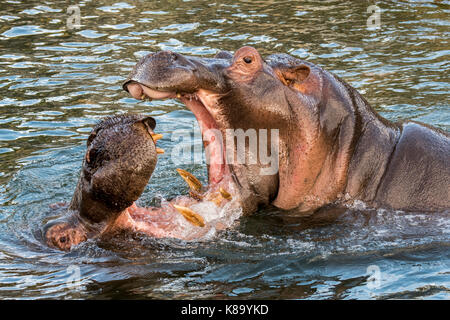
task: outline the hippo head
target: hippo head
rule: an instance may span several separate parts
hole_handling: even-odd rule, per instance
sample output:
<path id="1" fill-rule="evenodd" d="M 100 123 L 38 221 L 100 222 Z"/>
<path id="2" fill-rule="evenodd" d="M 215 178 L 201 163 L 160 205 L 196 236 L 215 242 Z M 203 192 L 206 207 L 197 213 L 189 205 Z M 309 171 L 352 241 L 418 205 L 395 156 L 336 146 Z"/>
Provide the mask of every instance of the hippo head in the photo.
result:
<path id="1" fill-rule="evenodd" d="M 67 251 L 73 245 L 86 240 L 112 222 L 141 195 L 153 172 L 157 161 L 157 153 L 154 138 L 155 119 L 147 116 L 126 114 L 118 116 L 108 117 L 97 124 L 92 131 L 87 141 L 87 150 L 83 162 L 79 180 L 73 197 L 69 207 L 70 215 L 59 220 L 51 222 L 44 228 L 44 232 L 47 244 Z"/>
<path id="2" fill-rule="evenodd" d="M 188 57 L 168 51 L 148 54 L 139 61 L 122 87 L 136 99 L 155 99 L 178 98 L 194 113 L 203 135 L 204 145 L 208 147 L 207 155 L 209 182 L 214 185 L 228 179 L 234 183 L 240 195 L 245 212 L 254 212 L 258 205 L 271 203 L 280 208 L 307 211 L 317 208 L 335 198 L 344 186 L 350 146 L 353 135 L 354 112 L 344 83 L 315 65 L 284 54 L 274 54 L 263 59 L 256 49 L 244 46 L 233 54 L 222 51 L 213 58 Z M 269 166 L 252 149 L 250 141 L 244 151 L 237 150 L 238 142 L 230 152 L 228 137 L 230 131 L 251 132 L 256 134 L 257 147 L 274 152 L 278 170 L 263 174 L 261 170 Z M 258 158 L 252 163 L 239 163 L 228 160 L 231 152 L 232 157 L 244 153 L 247 159 Z M 221 142 L 207 134 L 211 130 L 220 132 L 223 138 Z M 267 145 L 261 144 L 263 132 L 267 137 Z M 278 134 L 273 136 L 267 133 L 275 129 Z M 270 148 L 275 143 L 276 148 Z"/>

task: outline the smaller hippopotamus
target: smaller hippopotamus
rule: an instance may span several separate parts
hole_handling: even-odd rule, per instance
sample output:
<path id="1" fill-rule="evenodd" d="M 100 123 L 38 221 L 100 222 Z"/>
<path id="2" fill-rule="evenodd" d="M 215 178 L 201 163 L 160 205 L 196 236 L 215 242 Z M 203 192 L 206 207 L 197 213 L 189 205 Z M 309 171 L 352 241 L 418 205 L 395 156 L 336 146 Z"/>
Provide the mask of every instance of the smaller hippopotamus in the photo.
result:
<path id="1" fill-rule="evenodd" d="M 343 80 L 321 67 L 286 54 L 274 54 L 264 57 L 253 47 L 245 46 L 233 53 L 220 51 L 214 58 L 187 56 L 171 51 L 161 51 L 145 55 L 135 66 L 122 88 L 139 100 L 175 98 L 184 103 L 197 119 L 205 148 L 209 187 L 225 188 L 239 201 L 245 215 L 271 205 L 297 216 L 312 216 L 319 210 L 328 206 L 345 207 L 360 201 L 375 209 L 427 212 L 441 212 L 450 210 L 450 136 L 447 132 L 413 121 L 395 123 L 381 117 L 362 95 Z"/>
<path id="2" fill-rule="evenodd" d="M 143 192 L 156 166 L 158 153 L 163 153 L 162 149 L 156 148 L 155 143 L 162 135 L 153 133 L 156 123 L 152 117 L 141 115 L 126 114 L 106 118 L 97 124 L 93 129 L 87 141 L 87 150 L 84 158 L 78 183 L 72 199 L 63 218 L 48 223 L 44 228 L 44 235 L 45 241 L 49 246 L 66 251 L 89 238 L 97 237 L 127 226 L 123 213 L 130 207 L 135 207 L 134 203 Z"/>

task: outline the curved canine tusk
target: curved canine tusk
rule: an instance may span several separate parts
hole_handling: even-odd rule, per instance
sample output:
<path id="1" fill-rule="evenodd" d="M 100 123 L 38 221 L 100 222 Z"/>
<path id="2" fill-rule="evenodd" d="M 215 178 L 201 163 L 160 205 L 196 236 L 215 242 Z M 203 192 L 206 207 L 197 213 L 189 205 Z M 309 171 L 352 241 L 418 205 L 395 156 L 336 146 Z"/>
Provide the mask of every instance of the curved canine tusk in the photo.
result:
<path id="1" fill-rule="evenodd" d="M 231 194 L 227 192 L 224 188 L 220 187 L 219 186 L 219 191 L 223 198 L 227 200 L 231 200 L 232 198 Z"/>
<path id="2" fill-rule="evenodd" d="M 157 142 L 159 139 L 163 138 L 163 135 L 161 134 L 152 133 L 151 135 L 153 140 L 155 141 L 153 142 Z"/>
<path id="3" fill-rule="evenodd" d="M 205 225 L 204 219 L 200 215 L 196 213 L 192 210 L 186 207 L 175 205 L 173 205 L 177 211 L 181 213 L 184 217 L 187 220 L 194 225 L 201 227 L 204 227 Z"/>
<path id="4" fill-rule="evenodd" d="M 178 168 L 177 171 L 180 175 L 185 181 L 189 186 L 189 187 L 197 193 L 201 193 L 203 189 L 202 183 L 193 175 L 190 173 L 182 169 Z"/>

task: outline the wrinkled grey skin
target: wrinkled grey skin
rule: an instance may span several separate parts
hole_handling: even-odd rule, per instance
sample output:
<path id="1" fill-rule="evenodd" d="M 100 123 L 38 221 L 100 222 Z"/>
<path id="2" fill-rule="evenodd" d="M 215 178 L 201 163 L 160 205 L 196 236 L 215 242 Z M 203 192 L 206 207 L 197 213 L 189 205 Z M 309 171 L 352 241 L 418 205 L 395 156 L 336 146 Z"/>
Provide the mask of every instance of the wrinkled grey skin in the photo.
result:
<path id="1" fill-rule="evenodd" d="M 155 126 L 155 120 L 151 117 L 140 115 L 127 114 L 107 118 L 98 123 L 93 129 L 87 141 L 87 150 L 83 162 L 79 180 L 66 216 L 45 226 L 44 233 L 47 244 L 58 249 L 69 250 L 72 246 L 99 234 L 106 229 L 112 226 L 119 215 L 136 201 L 142 193 L 152 174 L 157 162 L 156 147 L 151 135 Z"/>
<path id="2" fill-rule="evenodd" d="M 356 90 L 336 76 L 311 63 L 283 54 L 274 54 L 263 59 L 253 47 L 243 47 L 233 55 L 227 52 L 221 52 L 213 58 L 189 57 L 167 51 L 150 54 L 140 60 L 130 74 L 123 87 L 137 99 L 144 87 L 163 92 L 194 94 L 203 90 L 217 95 L 217 99 L 207 108 L 222 132 L 226 129 L 273 128 L 280 129 L 279 160 L 279 172 L 271 176 L 258 175 L 260 165 L 229 164 L 230 171 L 242 197 L 242 203 L 246 213 L 255 212 L 260 205 L 272 204 L 282 209 L 308 214 L 326 205 L 362 200 L 370 206 L 404 210 L 437 211 L 450 209 L 450 141 L 448 133 L 422 124 L 410 121 L 394 123 L 382 118 Z"/>

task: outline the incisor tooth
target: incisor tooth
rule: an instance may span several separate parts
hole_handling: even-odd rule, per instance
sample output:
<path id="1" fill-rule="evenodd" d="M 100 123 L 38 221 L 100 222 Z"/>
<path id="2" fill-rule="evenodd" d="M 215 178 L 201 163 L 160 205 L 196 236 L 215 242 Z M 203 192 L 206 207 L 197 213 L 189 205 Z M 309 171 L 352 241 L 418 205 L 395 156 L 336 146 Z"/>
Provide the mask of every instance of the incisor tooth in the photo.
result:
<path id="1" fill-rule="evenodd" d="M 151 101 L 152 101 L 152 99 L 144 93 L 143 93 L 141 97 L 141 100 L 146 101 L 144 100 Z"/>
<path id="2" fill-rule="evenodd" d="M 202 184 L 195 176 L 188 172 L 182 169 L 178 168 L 177 171 L 180 175 L 185 181 L 188 184 L 191 189 L 197 192 L 202 192 L 203 187 Z"/>
<path id="3" fill-rule="evenodd" d="M 189 208 L 177 205 L 173 205 L 177 211 L 181 213 L 185 219 L 194 225 L 201 227 L 204 227 L 205 225 L 204 219 L 198 214 Z"/>
<path id="4" fill-rule="evenodd" d="M 151 135 L 153 139 L 155 142 L 160 139 L 163 138 L 163 135 L 161 134 L 152 133 Z"/>
<path id="5" fill-rule="evenodd" d="M 179 93 L 177 93 L 176 96 L 179 100 L 181 98 L 181 94 Z"/>
<path id="6" fill-rule="evenodd" d="M 164 150 L 160 148 L 156 148 L 157 155 L 158 154 L 164 154 L 165 151 Z"/>

